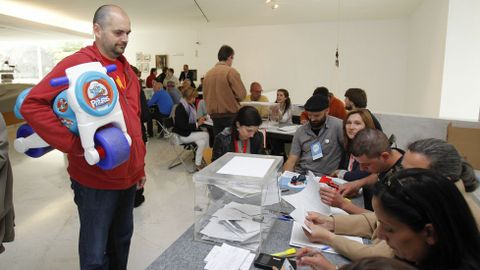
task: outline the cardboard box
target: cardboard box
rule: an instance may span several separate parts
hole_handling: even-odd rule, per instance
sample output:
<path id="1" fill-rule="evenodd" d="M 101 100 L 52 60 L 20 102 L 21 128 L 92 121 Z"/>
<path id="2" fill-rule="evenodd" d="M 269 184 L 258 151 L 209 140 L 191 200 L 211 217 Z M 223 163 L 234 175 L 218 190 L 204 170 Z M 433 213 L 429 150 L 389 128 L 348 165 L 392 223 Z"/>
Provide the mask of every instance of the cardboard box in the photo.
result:
<path id="1" fill-rule="evenodd" d="M 447 128 L 447 141 L 455 146 L 463 158 L 469 162 L 476 170 L 480 170 L 480 128 L 474 127 L 459 127 L 455 126 L 450 123 Z"/>

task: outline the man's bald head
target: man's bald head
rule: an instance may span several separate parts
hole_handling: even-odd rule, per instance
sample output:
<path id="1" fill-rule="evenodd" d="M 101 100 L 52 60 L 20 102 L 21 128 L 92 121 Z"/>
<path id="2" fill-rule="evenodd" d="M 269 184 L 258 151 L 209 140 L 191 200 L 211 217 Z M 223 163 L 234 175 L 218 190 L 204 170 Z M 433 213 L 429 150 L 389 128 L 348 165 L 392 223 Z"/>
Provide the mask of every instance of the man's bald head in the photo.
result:
<path id="1" fill-rule="evenodd" d="M 95 13 L 93 21 L 93 29 L 95 36 L 95 42 L 101 53 L 103 55 L 109 59 L 114 60 L 123 54 L 128 43 L 128 36 L 131 32 L 130 19 L 124 10 L 117 6 L 113 5 L 104 5 L 99 7 Z"/>
<path id="2" fill-rule="evenodd" d="M 93 18 L 93 24 L 97 23 L 98 24 L 103 27 L 107 24 L 106 23 L 109 19 L 110 15 L 114 12 L 120 12 L 126 15 L 126 13 L 119 6 L 113 5 L 101 5 L 96 11 Z"/>

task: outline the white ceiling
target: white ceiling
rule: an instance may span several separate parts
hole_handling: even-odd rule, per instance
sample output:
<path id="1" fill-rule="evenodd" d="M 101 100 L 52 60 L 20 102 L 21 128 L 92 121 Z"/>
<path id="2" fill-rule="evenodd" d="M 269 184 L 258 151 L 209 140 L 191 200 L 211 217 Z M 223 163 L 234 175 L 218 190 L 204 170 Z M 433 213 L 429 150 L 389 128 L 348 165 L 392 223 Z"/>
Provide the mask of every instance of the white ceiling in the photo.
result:
<path id="1" fill-rule="evenodd" d="M 303 23 L 337 20 L 339 13 L 341 20 L 366 20 L 387 19 L 408 17 L 420 4 L 424 0 L 276 0 L 280 7 L 274 10 L 262 0 L 196 0 L 208 19 L 208 24 L 197 6 L 194 0 L 145 0 L 139 1 L 121 0 L 109 2 L 118 5 L 125 9 L 131 18 L 133 31 L 152 31 L 161 28 L 184 27 L 212 27 Z M 40 38 L 49 38 L 54 34 L 57 38 L 75 36 L 88 37 L 88 35 L 62 28 L 49 26 L 18 19 L 12 19 L 12 17 L 0 14 L 0 41 L 5 39 Z M 61 0 L 16 0 L 15 2 L 52 10 L 75 19 L 91 22 L 95 9 L 102 3 L 95 0 L 69 1 Z M 340 3 L 340 13 L 338 8 Z"/>

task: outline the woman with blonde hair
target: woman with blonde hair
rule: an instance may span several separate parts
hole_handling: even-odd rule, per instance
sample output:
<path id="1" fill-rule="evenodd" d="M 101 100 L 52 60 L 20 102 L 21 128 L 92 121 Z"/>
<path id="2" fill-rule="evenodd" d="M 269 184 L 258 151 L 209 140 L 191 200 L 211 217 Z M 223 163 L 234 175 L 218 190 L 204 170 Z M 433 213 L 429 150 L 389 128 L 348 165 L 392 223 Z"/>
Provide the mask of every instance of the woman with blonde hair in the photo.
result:
<path id="1" fill-rule="evenodd" d="M 204 117 L 197 118 L 196 113 L 196 109 L 194 105 L 195 99 L 198 95 L 197 91 L 191 87 L 186 87 L 183 92 L 180 102 L 175 109 L 174 123 L 173 132 L 179 135 L 179 139 L 181 143 L 191 143 L 193 142 L 198 146 L 195 157 L 195 161 L 196 169 L 199 170 L 203 168 L 202 159 L 203 161 L 203 153 L 209 142 L 209 137 L 208 133 L 199 129 L 199 128 L 205 121 Z"/>

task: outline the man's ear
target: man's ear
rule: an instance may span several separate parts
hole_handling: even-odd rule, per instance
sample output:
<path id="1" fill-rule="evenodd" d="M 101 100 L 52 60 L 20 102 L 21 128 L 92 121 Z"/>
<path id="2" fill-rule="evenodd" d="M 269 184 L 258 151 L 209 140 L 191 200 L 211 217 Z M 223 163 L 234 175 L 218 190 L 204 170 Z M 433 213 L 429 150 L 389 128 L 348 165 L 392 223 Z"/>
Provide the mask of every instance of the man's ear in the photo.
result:
<path id="1" fill-rule="evenodd" d="M 384 161 L 388 160 L 390 157 L 390 153 L 388 152 L 383 152 L 380 154 L 380 158 Z"/>
<path id="2" fill-rule="evenodd" d="M 102 30 L 101 26 L 97 23 L 96 22 L 93 26 L 93 32 L 96 38 L 97 36 L 97 39 L 100 35 L 100 33 Z"/>
<path id="3" fill-rule="evenodd" d="M 437 238 L 436 234 L 435 229 L 431 223 L 429 223 L 425 225 L 425 226 L 422 233 L 425 238 L 426 243 L 431 246 L 435 245 L 437 241 Z"/>

